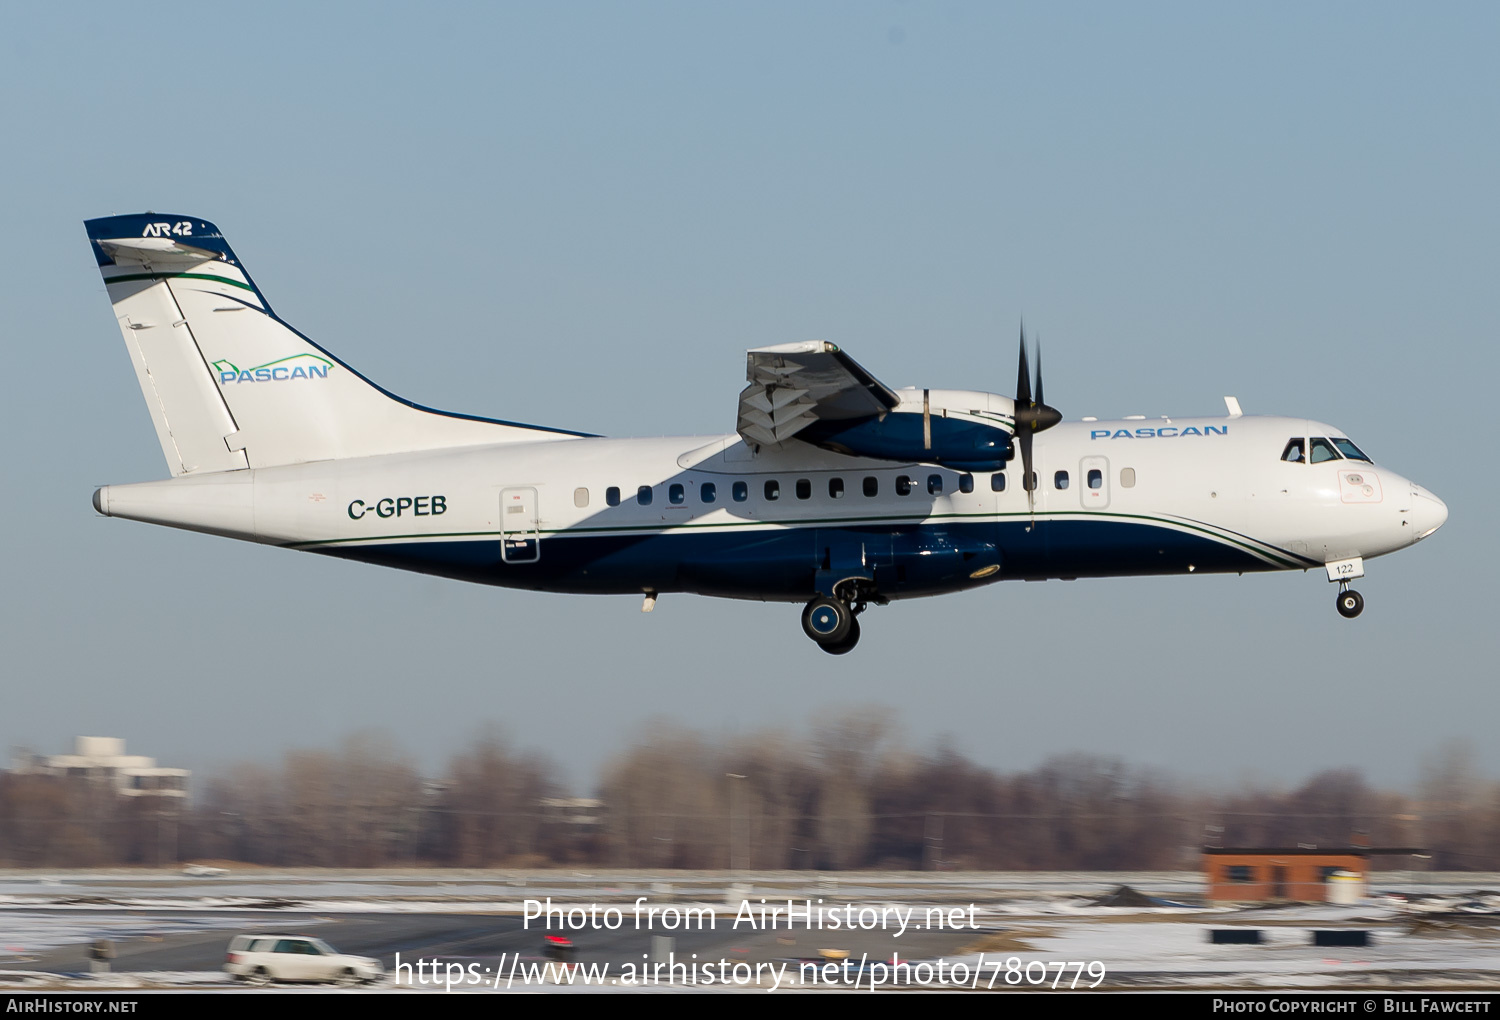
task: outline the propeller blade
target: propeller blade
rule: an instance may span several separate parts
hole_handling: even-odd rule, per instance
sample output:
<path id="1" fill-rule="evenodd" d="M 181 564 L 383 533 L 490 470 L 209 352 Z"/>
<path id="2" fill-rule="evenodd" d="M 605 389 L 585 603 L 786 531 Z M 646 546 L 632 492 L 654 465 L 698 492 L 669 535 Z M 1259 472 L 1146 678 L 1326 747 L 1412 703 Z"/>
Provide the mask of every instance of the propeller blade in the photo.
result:
<path id="1" fill-rule="evenodd" d="M 1031 403 L 1031 383 L 1024 331 L 1024 324 L 1022 324 L 1020 336 L 1020 345 L 1018 375 L 1015 401 L 1018 414 L 1022 407 L 1029 407 Z"/>
<path id="2" fill-rule="evenodd" d="M 1014 441 L 1019 444 L 1022 456 L 1023 488 L 1028 492 L 1028 502 L 1033 516 L 1035 511 L 1035 488 L 1032 441 L 1034 434 L 1056 425 L 1061 419 L 1061 413 L 1044 403 L 1039 335 L 1036 341 L 1037 366 L 1035 384 L 1035 398 L 1032 397 L 1032 383 L 1027 348 L 1022 323 L 1018 364 L 1018 375 L 1014 411 L 1015 420 Z"/>
<path id="3" fill-rule="evenodd" d="M 1036 384 L 1035 403 L 1038 408 L 1046 407 L 1043 394 L 1042 361 L 1040 339 L 1039 333 L 1035 340 L 1036 359 L 1037 363 L 1036 370 Z"/>

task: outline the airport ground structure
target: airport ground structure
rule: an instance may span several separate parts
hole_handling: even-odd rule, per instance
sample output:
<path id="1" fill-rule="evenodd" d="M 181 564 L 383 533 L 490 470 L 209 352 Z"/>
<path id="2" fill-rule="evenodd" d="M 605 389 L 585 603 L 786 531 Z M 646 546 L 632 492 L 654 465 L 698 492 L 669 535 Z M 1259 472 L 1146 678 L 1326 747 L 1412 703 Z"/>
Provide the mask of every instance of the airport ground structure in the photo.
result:
<path id="1" fill-rule="evenodd" d="M 1415 793 L 1377 790 L 1356 770 L 1325 771 L 1289 788 L 1242 786 L 1226 793 L 1203 789 L 1194 782 L 1092 755 L 1063 756 L 1012 774 L 984 768 L 954 751 L 913 752 L 899 744 L 880 715 L 860 714 L 832 721 L 804 738 L 762 734 L 728 742 L 669 727 L 647 734 L 617 757 L 584 795 L 565 786 L 551 761 L 490 733 L 458 749 L 437 775 L 424 774 L 390 738 L 360 733 L 331 750 L 288 751 L 278 762 L 245 764 L 193 782 L 176 794 L 135 795 L 118 782 L 29 765 L 0 773 L 0 868 L 168 867 L 209 860 L 272 867 L 357 868 L 537 868 L 586 866 L 659 870 L 926 871 L 1199 870 L 1204 846 L 1347 850 L 1353 844 L 1427 849 L 1420 861 L 1372 858 L 1377 870 L 1500 871 L 1500 785 L 1479 777 L 1463 747 L 1447 748 L 1432 758 Z"/>
<path id="2" fill-rule="evenodd" d="M 1316 902 L 1355 903 L 1364 897 L 1370 884 L 1372 859 L 1394 859 L 1407 870 L 1414 870 L 1414 864 L 1424 866 L 1431 857 L 1429 850 L 1415 847 L 1371 847 L 1367 845 L 1353 845 L 1344 848 L 1312 846 L 1236 848 L 1205 847 L 1202 856 L 1207 899 L 1214 902 Z"/>

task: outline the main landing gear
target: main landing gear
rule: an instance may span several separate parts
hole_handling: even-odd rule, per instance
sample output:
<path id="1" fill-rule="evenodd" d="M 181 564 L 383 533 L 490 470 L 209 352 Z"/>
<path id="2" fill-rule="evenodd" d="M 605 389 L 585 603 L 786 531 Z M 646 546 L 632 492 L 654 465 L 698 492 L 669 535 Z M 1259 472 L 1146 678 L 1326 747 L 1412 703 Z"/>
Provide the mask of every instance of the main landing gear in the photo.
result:
<path id="1" fill-rule="evenodd" d="M 872 588 L 852 582 L 843 582 L 836 586 L 834 597 L 819 595 L 807 604 L 802 615 L 802 623 L 805 633 L 829 654 L 842 655 L 852 650 L 860 639 L 860 626 L 857 618 L 871 602 L 882 605 L 889 601 L 874 592 Z"/>
<path id="2" fill-rule="evenodd" d="M 859 638 L 859 625 L 853 608 L 841 599 L 820 596 L 809 602 L 803 611 L 802 622 L 805 633 L 825 651 L 831 654 L 843 654 L 853 649 Z"/>
<path id="3" fill-rule="evenodd" d="M 1348 582 L 1342 582 L 1336 603 L 1339 614 L 1347 619 L 1352 619 L 1360 615 L 1364 607 L 1364 600 L 1361 594 L 1348 587 Z"/>

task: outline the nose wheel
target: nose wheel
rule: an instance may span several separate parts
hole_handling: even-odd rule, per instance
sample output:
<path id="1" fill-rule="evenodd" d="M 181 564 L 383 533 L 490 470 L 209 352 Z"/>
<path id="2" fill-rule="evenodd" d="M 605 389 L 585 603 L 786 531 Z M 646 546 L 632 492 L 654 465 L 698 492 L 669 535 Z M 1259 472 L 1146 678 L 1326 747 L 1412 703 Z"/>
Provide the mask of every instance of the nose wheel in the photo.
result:
<path id="1" fill-rule="evenodd" d="M 1347 619 L 1352 619 L 1360 615 L 1364 607 L 1364 600 L 1361 594 L 1343 584 L 1340 588 L 1336 603 L 1339 614 Z"/>

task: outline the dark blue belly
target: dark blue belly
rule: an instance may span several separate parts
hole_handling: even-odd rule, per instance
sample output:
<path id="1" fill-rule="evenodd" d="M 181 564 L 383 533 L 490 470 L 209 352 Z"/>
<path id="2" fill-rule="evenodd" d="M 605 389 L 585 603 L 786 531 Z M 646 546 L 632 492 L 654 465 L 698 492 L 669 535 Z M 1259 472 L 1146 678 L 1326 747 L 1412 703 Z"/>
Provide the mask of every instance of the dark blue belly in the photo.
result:
<path id="1" fill-rule="evenodd" d="M 479 583 L 567 593 L 608 594 L 686 592 L 725 597 L 796 601 L 809 599 L 828 578 L 865 577 L 887 598 L 936 595 L 1003 579 L 1123 576 L 1196 572 L 1259 571 L 1275 567 L 1230 542 L 1147 523 L 1087 519 L 1038 521 L 1018 519 L 834 528 L 801 528 L 710 531 L 684 529 L 635 535 L 548 536 L 541 539 L 532 562 L 505 562 L 498 537 L 320 547 L 324 554 Z"/>

